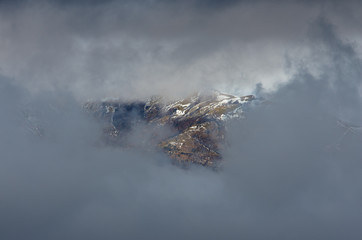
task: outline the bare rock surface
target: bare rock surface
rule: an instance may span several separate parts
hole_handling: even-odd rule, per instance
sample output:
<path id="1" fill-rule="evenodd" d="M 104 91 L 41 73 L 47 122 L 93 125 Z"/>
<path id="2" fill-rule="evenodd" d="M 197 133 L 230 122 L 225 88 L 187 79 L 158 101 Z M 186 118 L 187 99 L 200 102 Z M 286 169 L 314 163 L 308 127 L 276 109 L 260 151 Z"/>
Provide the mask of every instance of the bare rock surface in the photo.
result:
<path id="1" fill-rule="evenodd" d="M 206 166 L 216 167 L 222 159 L 220 151 L 224 147 L 225 131 L 225 122 L 234 118 L 243 118 L 246 110 L 255 97 L 251 95 L 241 97 L 215 92 L 214 93 L 205 95 L 201 94 L 196 94 L 188 98 L 176 101 L 168 101 L 160 97 L 153 97 L 143 102 L 102 101 L 96 102 L 89 102 L 84 105 L 84 108 L 91 113 L 104 124 L 104 139 L 108 144 L 112 144 L 118 146 L 129 146 L 127 139 L 127 134 L 133 129 L 137 128 L 140 123 L 156 129 L 155 135 L 157 135 L 157 128 L 164 126 L 168 127 L 173 130 L 167 135 L 161 134 L 162 138 L 155 136 L 157 140 L 154 144 L 160 148 L 172 159 L 177 163 L 187 166 L 192 163 L 198 164 Z"/>

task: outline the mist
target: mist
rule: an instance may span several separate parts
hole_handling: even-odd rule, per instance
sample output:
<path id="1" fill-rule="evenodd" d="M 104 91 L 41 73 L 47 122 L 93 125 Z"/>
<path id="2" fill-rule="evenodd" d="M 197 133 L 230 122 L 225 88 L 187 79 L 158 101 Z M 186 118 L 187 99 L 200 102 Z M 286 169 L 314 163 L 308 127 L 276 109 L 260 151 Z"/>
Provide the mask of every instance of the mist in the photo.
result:
<path id="1" fill-rule="evenodd" d="M 346 132 L 349 125 L 362 126 L 360 34 L 359 29 L 361 4 L 353 1 L 342 3 L 319 1 L 284 2 L 268 3 L 264 1 L 193 1 L 189 3 L 158 1 L 107 1 L 103 3 L 56 1 L 42 1 L 38 3 L 20 1 L 4 2 L 0 6 L 0 111 L 0 239 L 268 239 L 360 239 L 362 235 L 361 146 L 362 134 L 360 130 Z M 176 98 L 212 88 L 234 94 L 255 94 L 266 101 L 246 111 L 246 118 L 228 122 L 222 169 L 215 171 L 206 167 L 194 166 L 186 170 L 172 164 L 170 159 L 153 145 L 146 125 L 135 125 L 129 137 L 135 148 L 121 148 L 100 144 L 102 125 L 85 112 L 81 105 L 88 99 L 117 98 L 127 100 L 143 100 L 152 95 L 164 94 Z M 159 128 L 160 136 L 170 130 Z"/>
<path id="2" fill-rule="evenodd" d="M 348 1 L 343 3 L 322 1 L 278 1 L 271 3 L 264 1 L 214 1 L 210 0 L 174 1 L 105 1 L 101 3 L 93 1 L 3 1 L 0 7 L 0 27 L 1 73 L 19 83 L 34 93 L 61 90 L 71 92 L 78 101 L 85 101 L 91 99 L 114 98 L 136 99 L 156 95 L 168 95 L 175 98 L 181 98 L 201 89 L 215 89 L 238 95 L 250 94 L 257 82 L 263 82 L 264 88 L 274 91 L 280 82 L 287 82 L 298 70 L 288 59 L 305 63 L 305 59 L 313 53 L 310 42 L 306 36 L 311 23 L 320 16 L 325 17 L 337 26 L 336 30 L 346 41 L 361 42 L 360 28 L 361 24 L 361 7 L 358 1 Z M 310 69 L 314 67 L 312 63 L 308 61 Z M 356 46 L 356 51 L 360 54 L 360 48 Z"/>

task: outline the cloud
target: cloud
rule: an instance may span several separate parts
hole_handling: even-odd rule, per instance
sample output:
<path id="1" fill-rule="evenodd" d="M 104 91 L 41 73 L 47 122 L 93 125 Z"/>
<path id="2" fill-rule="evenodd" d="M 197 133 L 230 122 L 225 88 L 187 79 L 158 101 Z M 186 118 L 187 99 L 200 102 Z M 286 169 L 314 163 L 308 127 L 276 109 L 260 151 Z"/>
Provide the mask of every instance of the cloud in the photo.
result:
<path id="1" fill-rule="evenodd" d="M 362 234 L 359 225 L 362 216 L 360 206 L 361 135 L 351 133 L 341 138 L 347 129 L 338 126 L 337 119 L 357 125 L 361 125 L 361 64 L 357 43 L 348 38 L 338 26 L 347 20 L 331 19 L 339 24 L 334 25 L 324 17 L 318 17 L 306 28 L 308 20 L 320 13 L 306 10 L 317 9 L 306 1 L 302 4 L 280 5 L 269 11 L 270 4 L 263 2 L 256 4 L 237 2 L 219 9 L 178 3 L 174 5 L 156 1 L 156 5 L 109 2 L 95 6 L 59 3 L 25 4 L 7 14 L 8 6 L 2 9 L 0 67 L 3 75 L 0 79 L 0 107 L 2 115 L 0 119 L 0 239 L 7 239 L 207 239 L 308 239 L 359 239 Z M 268 85 L 270 80 L 262 81 L 254 76 L 267 76 L 269 72 L 277 79 L 273 90 L 259 86 L 257 92 L 271 101 L 270 105 L 257 107 L 248 112 L 246 120 L 229 123 L 227 139 L 230 146 L 224 152 L 225 160 L 223 170 L 216 172 L 196 166 L 186 171 L 172 165 L 164 155 L 151 148 L 144 140 L 144 126 L 132 133 L 129 139 L 145 148 L 127 149 L 99 146 L 97 142 L 102 128 L 81 110 L 78 99 L 116 96 L 130 99 L 167 91 L 172 95 L 206 87 L 245 85 L 248 80 L 253 87 L 258 82 Z M 32 129 L 38 122 L 44 129 L 42 137 L 34 135 Z M 289 13 L 293 13 L 290 22 L 283 19 Z M 291 46 L 292 51 L 284 54 L 286 46 Z M 175 6 L 183 7 L 181 15 Z M 241 50 L 246 50 L 246 55 L 239 56 Z M 243 16 L 252 9 L 254 14 Z M 243 63 L 249 66 L 242 72 Z M 279 80 L 279 72 L 285 79 Z M 351 1 L 345 8 L 353 6 Z"/>
<path id="2" fill-rule="evenodd" d="M 321 66 L 322 74 L 317 78 L 310 74 L 307 69 L 302 69 L 290 82 L 279 87 L 277 91 L 267 95 L 273 104 L 252 111 L 245 121 L 233 123 L 229 128 L 231 149 L 227 153 L 230 161 L 229 174 L 231 184 L 237 185 L 244 200 L 253 214 L 262 224 L 261 231 L 256 239 L 273 238 L 313 239 L 322 238 L 338 239 L 344 236 L 357 239 L 362 233 L 355 224 L 360 218 L 359 203 L 360 196 L 358 183 L 361 179 L 359 175 L 361 167 L 360 158 L 361 154 L 359 145 L 362 139 L 362 134 L 348 134 L 341 138 L 345 134 L 347 129 L 338 127 L 337 122 L 339 117 L 359 125 L 361 121 L 361 96 L 355 86 L 361 86 L 360 71 L 361 62 L 350 45 L 340 40 L 335 34 L 333 27 L 324 19 L 317 19 L 312 28 L 313 36 L 320 40 L 316 49 L 318 57 L 330 59 Z"/>
<path id="3" fill-rule="evenodd" d="M 285 54 L 293 58 L 305 56 L 311 51 L 305 37 L 310 21 L 323 14 L 337 25 L 346 38 L 360 39 L 360 5 L 352 1 L 344 4 L 329 4 L 323 1 L 312 3 L 307 1 L 297 2 L 280 2 L 276 4 L 260 1 L 253 3 L 249 1 L 191 1 L 187 3 L 180 1 L 169 2 L 165 1 L 107 1 L 103 3 L 89 3 L 85 1 L 40 1 L 36 3 L 18 0 L 17 4 L 8 2 L 0 6 L 1 18 L 0 30 L 1 40 L 0 73 L 19 82 L 33 92 L 61 89 L 72 92 L 78 100 L 84 101 L 90 98 L 120 97 L 133 99 L 166 93 L 175 98 L 182 97 L 200 89 L 216 89 L 242 95 L 248 93 L 256 83 L 262 81 L 265 88 L 274 89 L 276 84 L 287 81 L 293 73 L 293 69 L 285 70 Z"/>

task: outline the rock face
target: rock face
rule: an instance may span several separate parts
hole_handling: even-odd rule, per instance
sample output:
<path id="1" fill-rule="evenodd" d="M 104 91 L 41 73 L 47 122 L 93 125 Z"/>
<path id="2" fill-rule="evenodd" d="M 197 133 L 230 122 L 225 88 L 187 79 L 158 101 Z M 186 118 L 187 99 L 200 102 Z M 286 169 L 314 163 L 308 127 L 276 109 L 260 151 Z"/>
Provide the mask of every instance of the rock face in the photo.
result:
<path id="1" fill-rule="evenodd" d="M 224 143 L 225 125 L 225 121 L 234 118 L 244 118 L 244 112 L 255 98 L 251 95 L 242 97 L 238 97 L 220 93 L 215 93 L 207 95 L 197 94 L 186 99 L 183 99 L 175 102 L 167 101 L 160 97 L 154 97 L 144 102 L 137 102 L 127 103 L 114 101 L 90 102 L 84 105 L 85 109 L 104 122 L 104 138 L 108 143 L 121 146 L 126 144 L 126 140 L 127 132 L 138 123 L 142 122 L 148 125 L 157 126 L 168 126 L 174 130 L 171 135 L 165 137 L 155 144 L 162 149 L 167 155 L 177 163 L 184 165 L 188 165 L 194 163 L 206 166 L 216 167 L 222 159 L 220 152 Z"/>

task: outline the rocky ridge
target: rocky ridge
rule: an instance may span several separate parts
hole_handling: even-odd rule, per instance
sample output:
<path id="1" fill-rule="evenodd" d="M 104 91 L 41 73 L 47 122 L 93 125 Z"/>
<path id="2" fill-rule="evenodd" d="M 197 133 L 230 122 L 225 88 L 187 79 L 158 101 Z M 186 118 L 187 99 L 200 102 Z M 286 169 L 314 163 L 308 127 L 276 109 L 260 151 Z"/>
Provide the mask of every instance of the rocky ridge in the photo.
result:
<path id="1" fill-rule="evenodd" d="M 172 159 L 178 164 L 186 166 L 192 163 L 198 164 L 206 166 L 217 167 L 222 159 L 221 151 L 224 145 L 225 133 L 225 122 L 234 118 L 243 118 L 245 112 L 256 98 L 252 95 L 240 97 L 216 92 L 209 94 L 196 94 L 188 98 L 177 101 L 168 101 L 161 97 L 153 97 L 144 102 L 101 101 L 85 103 L 84 108 L 104 123 L 104 139 L 107 143 L 119 146 L 128 146 L 127 141 L 127 133 L 139 123 L 154 126 L 156 130 L 159 127 L 166 126 L 174 130 L 168 135 L 164 136 L 160 139 L 155 136 L 156 141 L 155 144 L 160 148 Z"/>

